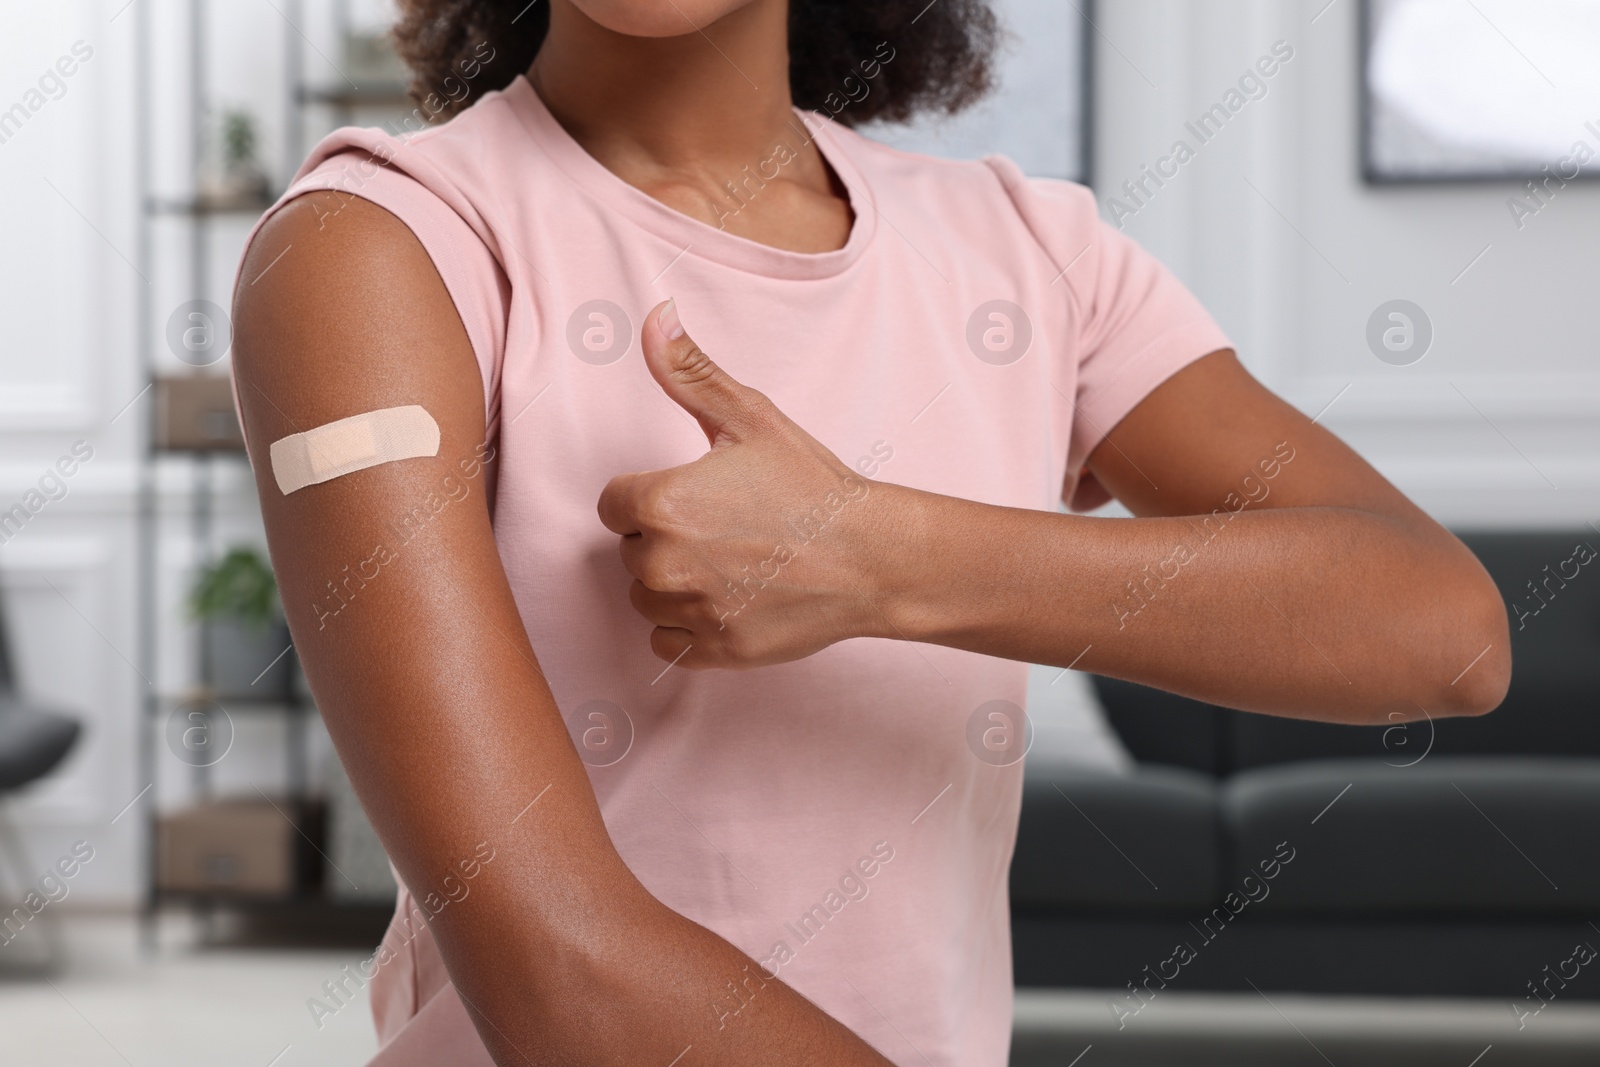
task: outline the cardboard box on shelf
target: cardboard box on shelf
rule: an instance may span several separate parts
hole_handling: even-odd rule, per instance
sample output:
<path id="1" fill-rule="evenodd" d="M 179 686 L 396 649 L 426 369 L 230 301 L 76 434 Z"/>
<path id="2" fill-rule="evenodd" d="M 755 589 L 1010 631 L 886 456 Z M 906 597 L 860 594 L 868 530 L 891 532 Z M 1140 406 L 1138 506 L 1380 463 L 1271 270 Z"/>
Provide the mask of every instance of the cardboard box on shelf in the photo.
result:
<path id="1" fill-rule="evenodd" d="M 230 380 L 227 376 L 210 373 L 158 378 L 156 384 L 155 444 L 159 449 L 183 451 L 238 451 L 244 448 L 242 433 L 234 408 Z"/>
<path id="2" fill-rule="evenodd" d="M 321 862 L 316 843 L 323 838 L 326 811 L 321 801 L 281 799 L 275 802 L 247 797 L 210 801 L 161 817 L 158 828 L 158 884 L 165 891 L 230 893 L 259 896 L 288 896 L 317 890 L 321 883 Z"/>

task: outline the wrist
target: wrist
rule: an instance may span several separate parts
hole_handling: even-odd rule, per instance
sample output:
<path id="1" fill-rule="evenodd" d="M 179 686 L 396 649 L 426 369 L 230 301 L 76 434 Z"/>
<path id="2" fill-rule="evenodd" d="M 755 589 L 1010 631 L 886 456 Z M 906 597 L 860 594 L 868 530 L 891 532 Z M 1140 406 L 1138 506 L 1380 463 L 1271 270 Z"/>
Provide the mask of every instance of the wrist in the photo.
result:
<path id="1" fill-rule="evenodd" d="M 871 481 L 866 499 L 869 521 L 864 524 L 864 540 L 856 584 L 860 595 L 858 636 L 920 641 L 927 630 L 927 615 L 922 595 L 925 591 L 924 571 L 930 545 L 927 534 L 932 525 L 931 509 L 936 496 L 891 483 Z"/>

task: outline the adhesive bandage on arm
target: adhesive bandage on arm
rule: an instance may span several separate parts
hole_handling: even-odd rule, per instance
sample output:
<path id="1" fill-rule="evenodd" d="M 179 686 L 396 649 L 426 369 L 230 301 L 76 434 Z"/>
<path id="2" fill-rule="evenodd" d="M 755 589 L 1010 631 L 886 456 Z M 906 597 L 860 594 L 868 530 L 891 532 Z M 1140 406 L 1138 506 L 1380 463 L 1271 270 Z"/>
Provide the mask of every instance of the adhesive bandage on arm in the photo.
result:
<path id="1" fill-rule="evenodd" d="M 284 496 L 310 486 L 381 464 L 404 459 L 437 456 L 440 445 L 440 431 L 436 422 L 421 405 L 405 405 L 359 414 L 280 439 L 270 445 L 270 462 L 275 479 Z"/>

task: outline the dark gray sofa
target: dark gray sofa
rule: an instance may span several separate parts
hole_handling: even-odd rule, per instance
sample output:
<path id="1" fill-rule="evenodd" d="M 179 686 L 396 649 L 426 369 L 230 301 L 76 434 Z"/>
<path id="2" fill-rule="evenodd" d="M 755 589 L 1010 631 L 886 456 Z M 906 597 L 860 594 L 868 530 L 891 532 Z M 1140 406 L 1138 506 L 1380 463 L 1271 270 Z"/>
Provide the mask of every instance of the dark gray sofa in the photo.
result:
<path id="1" fill-rule="evenodd" d="M 1368 728 L 1297 722 L 1217 708 L 1121 681 L 1094 679 L 1111 724 L 1139 763 L 1131 776 L 1075 774 L 1028 778 L 1010 881 L 1017 985 L 1114 989 L 1134 1011 L 1144 990 L 1170 989 L 1505 997 L 1532 1006 L 1552 998 L 1600 998 L 1600 961 L 1573 963 L 1576 945 L 1600 946 L 1600 560 L 1592 558 L 1600 536 L 1582 530 L 1569 533 L 1463 535 L 1492 574 L 1511 610 L 1514 675 L 1508 699 L 1491 716 Z"/>

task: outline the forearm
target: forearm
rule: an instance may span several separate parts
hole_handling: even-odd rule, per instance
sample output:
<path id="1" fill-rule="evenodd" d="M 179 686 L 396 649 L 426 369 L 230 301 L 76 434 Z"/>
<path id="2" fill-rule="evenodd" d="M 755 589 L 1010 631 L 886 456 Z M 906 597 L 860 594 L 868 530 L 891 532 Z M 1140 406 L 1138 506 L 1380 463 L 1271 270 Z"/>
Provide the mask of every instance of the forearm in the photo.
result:
<path id="1" fill-rule="evenodd" d="M 510 928 L 500 950 L 501 966 L 450 971 L 496 1063 L 512 1067 L 552 1064 L 670 1064 L 692 1047 L 686 1062 L 730 1067 L 752 1063 L 798 1066 L 886 1067 L 887 1062 L 858 1037 L 720 937 L 640 893 L 626 900 L 591 898 L 592 909 L 567 915 L 567 932 L 534 951 Z"/>
<path id="2" fill-rule="evenodd" d="M 504 733 L 475 754 L 481 769 L 455 787 L 459 826 L 480 825 L 471 836 L 489 835 L 498 824 L 504 849 L 476 884 L 474 898 L 440 912 L 433 925 L 447 968 L 496 1063 L 504 1065 L 671 1063 L 691 1045 L 696 1064 L 846 1065 L 850 1067 L 884 1067 L 885 1063 L 868 1045 L 717 934 L 681 916 L 656 899 L 629 870 L 610 841 L 583 767 L 564 735 L 560 714 L 541 678 L 525 679 L 521 715 L 547 726 L 550 742 L 515 746 Z M 505 795 L 504 782 L 526 780 L 528 767 L 540 768 L 540 779 L 552 784 L 531 803 Z M 467 752 L 455 752 L 448 765 L 474 767 Z M 450 845 L 406 842 L 438 856 Z"/>
<path id="3" fill-rule="evenodd" d="M 515 922 L 483 922 L 473 917 L 469 898 L 453 918 L 459 928 L 447 931 L 436 921 L 441 949 L 453 981 L 495 1062 L 511 1067 L 569 1064 L 671 1063 L 691 1046 L 694 1063 L 713 1065 L 749 1064 L 885 1067 L 886 1062 L 864 1042 L 722 938 L 663 906 L 627 875 L 586 885 L 531 875 L 550 861 L 543 847 L 515 845 L 496 859 L 502 881 L 492 889 L 485 878 L 483 903 L 501 914 L 523 916 Z"/>
<path id="4" fill-rule="evenodd" d="M 365 805 L 422 913 L 409 917 L 413 936 L 426 920 L 454 984 L 496 1062 L 504 1065 L 669 1063 L 692 1043 L 697 1064 L 884 1064 L 869 1046 L 714 933 L 679 916 L 651 895 L 628 868 L 611 841 L 584 766 L 520 624 L 484 517 L 447 513 L 410 543 L 328 628 L 318 630 L 311 596 L 326 565 L 321 555 L 287 543 L 316 531 L 271 522 L 291 622 L 331 734 Z M 380 537 L 361 514 L 344 519 L 345 536 Z M 267 497 L 269 514 L 282 505 Z"/>
<path id="5" fill-rule="evenodd" d="M 1504 614 L 1482 610 L 1483 596 L 1460 595 L 1464 549 L 1409 519 L 1338 506 L 1226 511 L 1203 517 L 1107 519 L 996 507 L 879 484 L 892 499 L 896 533 L 881 549 L 879 598 L 893 627 L 886 633 L 1002 657 L 1096 671 L 1242 709 L 1353 722 L 1383 721 L 1403 701 L 1431 715 L 1473 713 L 1493 707 L 1494 669 L 1473 678 L 1473 658 L 1506 655 Z"/>
<path id="6" fill-rule="evenodd" d="M 870 1047 L 717 935 L 670 910 L 646 890 L 617 854 L 554 698 L 515 624 L 514 608 L 503 588 L 459 581 L 459 572 L 492 565 L 490 542 L 430 544 L 419 538 L 380 587 L 334 633 L 317 632 L 300 596 L 289 605 L 334 740 L 419 909 L 406 919 L 412 937 L 426 920 L 454 984 L 496 1062 L 504 1065 L 670 1063 L 691 1044 L 698 1064 L 838 1064 L 880 1067 L 885 1063 Z M 380 650 L 397 621 L 425 617 L 434 621 L 425 642 L 403 632 L 405 670 Z M 302 554 L 280 553 L 281 573 L 288 588 L 305 586 Z M 361 654 L 329 657 L 324 642 L 338 642 Z"/>
<path id="7" fill-rule="evenodd" d="M 603 490 L 597 508 L 633 578 L 630 602 L 653 625 L 651 648 L 660 659 L 684 669 L 747 668 L 801 659 L 841 639 L 865 636 L 939 643 L 1001 658 L 1081 667 L 1243 709 L 1353 723 L 1488 712 L 1501 700 L 1510 676 L 1508 628 L 1498 590 L 1469 551 L 1332 435 L 1253 381 L 1227 349 L 1212 353 L 1172 375 L 1119 420 L 1080 468 L 1142 518 L 1109 520 L 999 507 L 868 481 L 781 413 L 768 398 L 733 380 L 677 328 L 665 330 L 658 311 L 642 334 L 647 363 L 663 389 L 705 428 L 711 449 L 698 460 L 669 470 L 620 475 Z"/>

